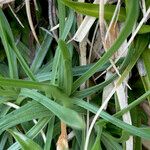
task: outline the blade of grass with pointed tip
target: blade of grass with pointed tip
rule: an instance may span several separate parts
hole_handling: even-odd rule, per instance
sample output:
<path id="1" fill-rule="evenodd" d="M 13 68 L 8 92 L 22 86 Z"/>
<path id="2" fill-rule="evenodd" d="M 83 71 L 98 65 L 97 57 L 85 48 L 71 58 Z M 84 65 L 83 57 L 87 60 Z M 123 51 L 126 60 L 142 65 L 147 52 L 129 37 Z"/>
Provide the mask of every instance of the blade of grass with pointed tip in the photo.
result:
<path id="1" fill-rule="evenodd" d="M 70 126 L 72 126 L 72 127 L 80 129 L 84 127 L 84 123 L 80 116 L 79 117 L 78 113 L 73 110 L 70 109 L 62 106 L 55 102 L 51 100 L 45 96 L 35 91 L 27 89 L 23 89 L 25 90 L 22 90 L 21 95 L 32 98 L 34 100 L 38 102 L 47 108 L 52 112 L 60 119 Z"/>
<path id="2" fill-rule="evenodd" d="M 99 5 L 97 4 L 86 3 L 80 2 L 75 2 L 71 0 L 61 0 L 62 3 L 78 12 L 82 14 L 88 15 L 90 16 L 97 17 L 98 19 L 99 15 Z M 113 5 L 105 5 L 105 16 L 106 20 L 111 20 L 112 17 L 115 10 L 115 7 L 117 6 Z M 126 17 L 126 13 L 124 8 L 121 8 L 120 10 L 119 19 L 118 17 L 119 21 L 124 21 Z"/>
<path id="3" fill-rule="evenodd" d="M 12 51 L 13 49 L 21 65 L 25 72 L 28 76 L 30 79 L 35 80 L 33 73 L 32 73 L 27 64 L 25 61 L 17 48 L 16 43 L 15 45 L 14 39 L 12 35 L 11 29 L 7 20 L 4 14 L 0 8 L 0 14 L 1 20 L 0 18 L 0 23 L 1 27 L 0 25 L 2 32 L 6 35 L 5 39 L 6 38 L 7 43 L 9 43 L 9 49 L 10 47 Z M 2 26 L 6 26 L 8 31 L 5 30 L 5 27 Z M 16 63 L 15 66 L 14 70 L 16 70 Z M 8 33 L 9 31 L 9 35 Z M 11 57 L 10 59 L 12 59 Z"/>
<path id="4" fill-rule="evenodd" d="M 38 44 L 39 44 L 39 41 L 35 31 L 33 23 L 31 14 L 30 1 L 29 0 L 25 0 L 26 11 L 29 24 L 30 27 L 34 37 Z"/>
<path id="5" fill-rule="evenodd" d="M 150 25 L 143 25 L 139 31 L 138 33 L 141 34 L 149 33 L 150 31 Z"/>
<path id="6" fill-rule="evenodd" d="M 54 58 L 52 70 L 52 78 L 51 83 L 54 84 L 55 84 L 56 80 L 56 76 L 57 76 L 58 84 L 62 89 L 63 82 L 62 71 L 63 70 L 61 65 L 61 55 L 59 47 L 57 47 Z M 61 38 L 64 30 L 65 24 L 66 10 L 65 5 L 60 2 L 60 0 L 57 0 L 58 6 L 58 10 L 59 26 L 59 38 Z M 59 67 L 60 65 L 61 67 Z"/>
<path id="7" fill-rule="evenodd" d="M 63 60 L 62 58 L 63 66 L 64 66 L 63 69 L 63 82 L 64 82 L 63 84 L 65 91 L 67 95 L 70 95 L 72 90 L 72 85 L 73 81 L 72 74 L 72 66 L 70 53 L 65 42 L 63 40 L 59 40 L 58 44 L 60 48 L 62 56 Z"/>
<path id="8" fill-rule="evenodd" d="M 9 74 L 10 78 L 18 78 L 18 74 L 17 67 L 16 57 L 9 44 L 10 42 L 14 42 L 12 32 L 11 32 L 9 24 L 7 20 L 6 20 L 4 15 L 1 9 L 0 7 L 0 10 L 0 33 L 1 33 L 0 35 L 3 45 L 5 49 L 8 61 L 9 69 Z M 9 37 L 11 39 L 8 39 L 8 35 Z"/>
<path id="9" fill-rule="evenodd" d="M 45 57 L 48 51 L 52 41 L 52 37 L 50 35 L 46 34 L 44 38 L 43 42 L 37 52 L 32 63 L 31 67 L 31 71 L 34 73 L 36 73 L 41 66 L 41 64 L 42 64 Z"/>
<path id="10" fill-rule="evenodd" d="M 27 64 L 24 59 L 15 45 L 13 45 L 13 49 L 16 54 L 17 57 L 19 62 L 20 62 L 21 65 L 24 71 L 31 80 L 36 81 L 35 77 Z"/>
<path id="11" fill-rule="evenodd" d="M 30 130 L 26 132 L 26 136 L 32 139 L 36 137 L 39 133 L 46 125 L 50 119 L 50 117 L 45 117 L 47 118 L 42 118 L 38 120 L 40 121 L 36 122 L 38 123 L 34 125 Z M 17 142 L 15 143 L 8 148 L 8 150 L 19 150 L 20 148 L 19 142 L 18 144 Z"/>
<path id="12" fill-rule="evenodd" d="M 60 39 L 64 40 L 65 41 L 68 35 L 73 23 L 74 18 L 74 14 L 72 10 L 69 14 L 67 21 L 65 23 L 64 29 L 62 35 L 61 34 Z M 53 83 L 54 84 L 56 79 L 58 68 L 60 61 L 59 63 L 60 59 L 60 51 L 59 46 L 56 50 L 56 52 L 54 58 L 52 70 L 52 79 L 51 83 Z"/>
<path id="13" fill-rule="evenodd" d="M 75 17 L 75 13 L 71 10 L 69 10 L 68 14 L 69 14 L 65 23 L 63 30 L 63 32 L 60 38 L 65 41 L 65 40 L 69 33 L 74 21 Z"/>
<path id="14" fill-rule="evenodd" d="M 42 148 L 36 143 L 34 141 L 23 134 L 19 132 L 8 129 L 8 131 L 16 140 L 20 145 L 23 150 L 42 150 Z"/>

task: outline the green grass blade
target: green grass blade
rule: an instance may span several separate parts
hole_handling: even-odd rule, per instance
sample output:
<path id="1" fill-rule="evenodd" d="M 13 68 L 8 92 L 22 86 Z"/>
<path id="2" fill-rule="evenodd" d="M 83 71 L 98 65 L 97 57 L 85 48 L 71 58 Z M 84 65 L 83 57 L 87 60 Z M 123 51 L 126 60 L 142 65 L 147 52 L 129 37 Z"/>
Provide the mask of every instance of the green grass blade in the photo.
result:
<path id="1" fill-rule="evenodd" d="M 51 83 L 54 84 L 55 84 L 56 76 L 57 78 L 58 73 L 58 71 L 57 73 L 60 62 L 60 51 L 59 47 L 57 47 L 56 52 L 54 58 L 52 70 L 52 79 Z M 60 39 L 64 40 L 65 41 L 69 33 L 73 23 L 74 19 L 74 13 L 71 11 L 69 14 L 67 21 L 65 23 L 64 29 L 62 35 L 61 34 Z"/>
<path id="2" fill-rule="evenodd" d="M 80 98 L 84 98 L 93 94 L 99 91 L 99 92 L 103 90 L 103 88 L 113 81 L 117 78 L 117 74 L 116 74 L 113 76 L 101 83 L 96 85 L 83 90 L 74 92 L 73 95 L 75 97 Z"/>
<path id="3" fill-rule="evenodd" d="M 3 150 L 4 150 L 4 148 L 8 138 L 8 133 L 5 132 L 2 137 L 0 143 L 0 149 Z"/>
<path id="4" fill-rule="evenodd" d="M 102 150 L 101 145 L 101 141 L 102 129 L 104 128 L 100 127 L 96 127 L 97 131 L 97 136 L 93 146 L 92 145 L 92 149 L 90 150 Z"/>
<path id="5" fill-rule="evenodd" d="M 73 81 L 72 74 L 72 65 L 70 53 L 65 42 L 63 40 L 59 40 L 58 44 L 60 48 L 62 56 L 63 68 L 63 82 L 64 90 L 68 96 L 69 94 L 70 96 L 72 89 L 72 85 Z"/>
<path id="6" fill-rule="evenodd" d="M 58 4 L 58 10 L 59 14 L 58 12 L 59 18 L 58 16 L 59 20 L 59 37 L 61 37 L 62 36 L 65 24 L 66 11 L 65 6 L 64 4 L 60 3 L 60 0 L 57 0 Z"/>
<path id="7" fill-rule="evenodd" d="M 51 84 L 55 84 L 55 81 L 58 76 L 58 69 L 60 57 L 60 50 L 61 49 L 57 48 L 55 54 L 53 62 L 52 71 L 52 75 Z"/>
<path id="8" fill-rule="evenodd" d="M 38 120 L 37 124 L 34 125 L 26 134 L 27 136 L 33 139 L 34 138 L 39 134 L 42 129 L 46 126 L 49 121 L 53 116 L 52 114 L 51 116 L 39 119 L 39 122 Z"/>
<path id="9" fill-rule="evenodd" d="M 45 88 L 47 88 L 50 86 L 47 84 L 41 83 L 33 81 L 19 80 L 12 79 L 6 78 L 0 78 L 0 82 L 1 86 L 13 87 L 20 88 L 24 88 L 37 89 L 43 91 L 45 91 Z"/>
<path id="10" fill-rule="evenodd" d="M 42 150 L 42 149 L 39 145 L 29 138 L 23 134 L 19 132 L 15 131 L 9 129 L 8 131 L 16 140 L 21 146 L 22 149 L 25 150 Z"/>
<path id="11" fill-rule="evenodd" d="M 44 68 L 44 69 L 37 74 L 35 76 L 36 80 L 40 82 L 47 81 L 51 81 L 52 77 L 52 75 L 51 68 L 47 66 Z M 72 69 L 72 71 L 73 76 L 80 76 L 82 75 L 94 65 L 94 63 L 93 63 L 91 64 L 90 64 L 82 66 L 76 66 L 70 69 Z M 105 65 L 100 67 L 98 71 L 99 73 L 99 71 L 103 71 L 109 67 L 110 65 L 110 64 L 108 61 Z M 118 63 L 116 63 L 117 66 L 121 64 L 123 60 L 123 58 L 119 60 Z M 57 80 L 57 77 L 56 78 Z"/>
<path id="12" fill-rule="evenodd" d="M 150 96 L 150 90 L 148 91 L 137 99 L 133 101 L 133 102 L 129 104 L 127 108 L 125 108 L 118 112 L 113 116 L 118 117 L 119 117 L 123 115 L 125 113 L 129 111 L 133 108 L 138 105 L 143 101 L 149 96 Z"/>
<path id="13" fill-rule="evenodd" d="M 0 89 L 0 95 L 4 97 L 17 97 L 18 96 L 18 92 L 13 90 L 14 89 Z"/>
<path id="14" fill-rule="evenodd" d="M 128 66 L 126 68 L 121 75 L 122 76 L 118 79 L 117 84 L 118 85 L 120 85 L 127 76 L 136 63 L 142 53 L 147 46 L 149 41 L 149 36 L 145 35 L 145 37 L 143 34 L 142 36 L 138 36 L 137 39 L 135 49 L 133 49 L 134 53 L 133 51 L 132 58 L 131 57 L 130 62 Z"/>
<path id="15" fill-rule="evenodd" d="M 139 31 L 138 33 L 141 34 L 149 33 L 150 31 L 150 25 L 143 25 Z"/>
<path id="16" fill-rule="evenodd" d="M 43 95 L 35 91 L 27 89 L 23 89 L 25 90 L 22 90 L 21 95 L 32 98 L 33 99 L 41 104 L 47 108 L 52 112 L 60 119 L 70 126 L 72 126 L 72 127 L 80 129 L 84 127 L 84 123 L 80 116 L 73 110 L 70 109 L 62 106 L 46 97 Z"/>
<path id="17" fill-rule="evenodd" d="M 31 80 L 36 81 L 36 80 L 32 72 L 29 67 L 20 53 L 16 46 L 17 45 L 12 45 L 12 47 L 18 59 L 18 60 L 20 63 L 24 71 Z"/>
<path id="18" fill-rule="evenodd" d="M 50 119 L 51 118 L 48 117 L 44 118 L 39 119 L 38 123 L 37 121 L 37 124 L 34 125 L 30 130 L 26 132 L 26 136 L 32 139 L 36 137 L 39 133 L 46 125 Z M 8 150 L 19 150 L 20 148 L 19 142 L 18 144 L 17 142 L 15 143 L 8 148 Z"/>
<path id="19" fill-rule="evenodd" d="M 126 131 L 132 134 L 133 135 L 138 136 L 143 138 L 148 139 L 150 138 L 150 134 L 149 133 L 144 131 L 142 128 L 138 128 L 134 126 L 127 124 L 113 116 L 112 116 L 107 113 L 103 111 L 102 111 L 100 115 L 100 117 L 101 117 L 105 120 L 112 123 L 113 124 Z M 97 113 L 98 109 L 97 107 L 86 102 L 81 100 L 77 100 L 76 98 L 73 103 L 81 107 L 94 113 L 95 114 Z"/>
<path id="20" fill-rule="evenodd" d="M 138 0 L 132 0 L 134 1 L 130 1 L 130 9 L 128 14 L 127 15 L 127 16 L 124 27 L 120 33 L 117 39 L 110 49 L 108 49 L 108 50 L 103 56 L 89 71 L 85 72 L 85 74 L 76 80 L 73 85 L 73 90 L 72 90 L 73 92 L 83 83 L 95 73 L 101 65 L 105 64 L 110 57 L 118 50 L 121 45 L 130 34 L 132 31 L 132 29 L 136 21 L 137 21 L 139 9 L 139 5 Z"/>
<path id="21" fill-rule="evenodd" d="M 80 2 L 75 2 L 71 0 L 61 0 L 62 3 L 78 12 L 79 13 L 86 15 L 91 16 L 98 18 L 99 16 L 99 4 L 86 3 Z M 115 5 L 106 4 L 105 7 L 105 11 L 104 13 L 105 19 L 110 21 L 111 20 L 116 7 Z M 124 7 L 121 7 L 120 12 L 118 18 L 119 21 L 125 21 L 126 17 L 126 12 Z M 139 31 L 138 33 L 140 34 L 149 33 L 150 31 L 150 26 L 148 25 L 143 25 Z"/>
<path id="22" fill-rule="evenodd" d="M 11 33 L 10 27 L 7 20 L 6 20 L 4 15 L 1 9 L 0 7 L 0 9 L 0 33 L 1 33 L 0 36 L 2 40 L 3 45 L 5 49 L 8 61 L 9 69 L 9 74 L 10 78 L 18 78 L 17 64 L 16 57 L 9 44 L 9 43 L 13 41 L 14 43 L 12 32 Z M 8 35 L 9 37 L 11 39 L 8 39 Z"/>
<path id="23" fill-rule="evenodd" d="M 150 58 L 149 60 L 150 56 L 150 51 L 147 47 L 142 54 L 141 58 L 143 63 L 143 67 L 142 65 L 143 68 L 142 68 L 145 73 L 145 74 L 142 75 L 140 72 L 140 74 L 142 81 L 142 82 L 144 86 L 145 91 L 146 91 L 150 90 L 150 64 L 149 66 L 150 62 Z M 149 95 L 148 100 L 150 103 L 150 97 Z"/>
<path id="24" fill-rule="evenodd" d="M 11 31 L 9 24 L 6 18 L 1 9 L 0 10 L 0 18 L 1 16 L 0 23 L 0 28 L 4 34 L 5 36 L 5 42 L 7 42 L 5 45 L 7 44 L 8 45 L 7 48 L 10 48 L 12 51 L 13 49 L 21 65 L 25 72 L 31 80 L 35 80 L 33 73 L 32 73 L 27 64 L 20 53 L 19 50 L 18 50 L 13 38 L 12 33 L 10 33 Z M 5 25 L 10 34 L 9 35 L 5 29 L 5 27 L 3 28 L 2 24 L 4 24 L 5 22 Z M 16 66 L 16 62 L 14 65 L 15 65 L 13 68 L 10 68 L 15 70 L 17 69 Z M 10 61 L 14 61 L 14 62 L 9 62 L 13 64 L 15 62 L 15 61 L 16 60 L 12 60 Z M 9 59 L 13 59 L 13 57 L 9 56 Z M 16 72 L 18 71 L 14 71 Z"/>
<path id="25" fill-rule="evenodd" d="M 71 0 L 61 0 L 62 3 L 78 12 L 82 14 L 92 16 L 98 18 L 99 16 L 99 5 L 97 4 L 86 3 L 80 2 L 75 2 Z M 113 5 L 105 5 L 105 19 L 107 20 L 111 20 L 112 17 L 115 10 L 115 7 L 117 6 Z M 118 17 L 119 21 L 124 21 L 126 17 L 126 13 L 124 8 L 122 8 L 120 9 L 119 18 Z"/>
<path id="26" fill-rule="evenodd" d="M 80 91 L 75 91 L 77 92 L 73 93 L 73 96 L 80 98 L 84 98 L 97 92 L 101 90 L 106 86 L 113 81 L 118 77 L 117 73 L 114 74 L 114 75 L 105 81 L 99 84 L 88 88 Z M 128 53 L 124 60 L 123 61 L 120 67 L 119 71 L 121 74 L 130 63 L 131 58 L 132 60 L 133 50 L 134 50 L 131 46 L 128 51 Z M 102 66 L 99 68 L 103 67 L 105 66 Z"/>
<path id="27" fill-rule="evenodd" d="M 0 69 L 1 67 L 0 72 L 0 77 L 8 77 L 9 75 L 9 71 L 8 66 L 4 63 L 0 63 Z"/>
<path id="28" fill-rule="evenodd" d="M 50 121 L 49 120 L 48 128 L 46 136 L 46 140 L 47 138 L 44 148 L 44 150 L 50 150 L 52 145 L 52 143 L 51 145 L 53 137 L 53 133 L 54 127 L 55 117 L 52 117 Z"/>
<path id="29" fill-rule="evenodd" d="M 60 38 L 63 40 L 65 40 L 67 37 L 73 24 L 75 17 L 75 15 L 73 11 L 69 10 L 69 14 L 64 26 L 63 32 Z"/>
<path id="30" fill-rule="evenodd" d="M 41 45 L 36 54 L 32 63 L 31 67 L 31 71 L 34 73 L 36 73 L 41 66 L 41 64 L 42 64 L 45 57 L 48 51 L 52 41 L 52 37 L 50 35 L 46 34 L 42 44 Z"/>
<path id="31" fill-rule="evenodd" d="M 103 131 L 102 138 L 103 139 L 101 139 L 105 146 L 105 147 L 110 149 L 111 150 L 123 150 L 120 144 L 113 140 L 109 135 L 110 134 L 108 134 L 104 132 Z"/>
<path id="32" fill-rule="evenodd" d="M 9 128 L 10 128 L 18 124 L 28 121 L 39 118 L 48 117 L 50 117 L 52 115 L 51 112 L 40 104 L 34 101 L 33 102 L 29 102 L 29 103 L 16 110 L 15 110 L 1 118 L 0 119 L 0 133 L 1 133 Z"/>
<path id="33" fill-rule="evenodd" d="M 23 58 L 24 58 L 28 65 L 29 64 L 31 63 L 31 58 L 30 53 L 31 53 L 29 48 L 23 43 L 20 41 L 19 40 L 16 44 L 17 48 L 20 52 L 21 53 Z"/>
<path id="34" fill-rule="evenodd" d="M 10 109 L 10 107 L 5 105 L 0 105 L 0 110 L 1 110 L 0 114 L 0 118 L 4 117 L 9 111 Z"/>

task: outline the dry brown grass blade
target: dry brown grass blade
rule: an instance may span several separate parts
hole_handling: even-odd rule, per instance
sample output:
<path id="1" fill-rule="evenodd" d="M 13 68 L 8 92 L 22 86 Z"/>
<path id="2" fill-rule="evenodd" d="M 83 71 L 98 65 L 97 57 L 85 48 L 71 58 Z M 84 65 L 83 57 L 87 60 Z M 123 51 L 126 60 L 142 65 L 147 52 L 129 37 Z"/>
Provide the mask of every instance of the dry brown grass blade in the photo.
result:
<path id="1" fill-rule="evenodd" d="M 106 52 L 108 48 L 109 49 L 114 42 L 117 38 L 119 32 L 117 24 L 112 23 L 110 29 L 109 29 L 107 38 L 105 41 L 106 34 L 106 30 L 104 16 L 104 1 L 101 1 L 100 6 L 100 27 L 101 37 L 104 49 L 105 49 Z M 106 74 L 106 79 L 110 77 L 111 73 L 112 75 L 115 70 L 119 76 L 120 75 L 118 70 L 113 61 L 115 58 L 117 54 L 118 53 L 115 53 L 110 60 L 111 63 L 113 67 L 113 69 L 107 71 Z M 102 100 L 103 104 L 106 99 L 108 95 L 111 91 L 113 89 L 114 85 L 115 84 L 111 83 L 110 84 L 106 86 L 103 90 L 103 95 Z M 107 107 L 107 103 L 105 107 L 104 109 L 108 108 Z"/>
<path id="2" fill-rule="evenodd" d="M 58 139 L 57 144 L 57 150 L 68 150 L 69 149 L 67 135 L 66 124 L 62 122 L 61 123 L 61 133 Z"/>
<path id="3" fill-rule="evenodd" d="M 84 150 L 88 150 L 88 145 L 91 133 L 94 126 L 96 122 L 96 121 L 98 118 L 103 109 L 104 109 L 111 98 L 115 92 L 116 90 L 116 88 L 114 87 L 111 92 L 111 94 L 110 92 L 106 99 L 97 112 L 93 119 L 88 131 L 85 142 Z"/>
<path id="4" fill-rule="evenodd" d="M 12 13 L 20 25 L 24 28 L 24 26 L 20 20 L 15 13 L 10 5 L 8 5 Z"/>
<path id="5" fill-rule="evenodd" d="M 121 110 L 125 108 L 126 107 L 128 107 L 128 104 L 127 99 L 128 101 L 127 92 L 127 87 L 125 85 L 121 84 L 121 85 L 117 87 L 116 92 L 118 99 L 118 100 Z M 123 120 L 124 122 L 129 124 L 132 125 L 131 117 L 130 112 L 125 113 L 122 117 L 123 117 Z M 129 150 L 133 150 L 133 136 L 129 136 L 131 137 L 126 141 L 126 149 Z"/>
<path id="6" fill-rule="evenodd" d="M 8 4 L 15 1 L 16 0 L 0 0 L 0 7 L 2 8 L 4 4 Z"/>
<path id="7" fill-rule="evenodd" d="M 7 4 L 12 2 L 16 0 L 0 0 L 0 4 Z"/>
<path id="8" fill-rule="evenodd" d="M 89 63 L 90 65 L 91 61 L 92 63 L 95 58 L 92 58 L 92 54 L 95 53 L 93 54 L 98 55 L 98 60 L 100 57 L 100 56 L 97 51 L 99 50 L 101 46 L 101 42 L 99 36 L 100 38 L 99 34 L 100 36 L 100 33 L 96 31 L 98 31 L 99 24 L 98 21 L 94 31 L 91 43 L 89 54 L 88 61 L 88 65 Z"/>
<path id="9" fill-rule="evenodd" d="M 54 25 L 54 19 L 55 17 L 53 16 L 56 16 L 55 12 L 56 14 L 54 7 L 55 9 L 54 0 L 48 0 L 48 13 L 49 23 L 51 30 L 50 31 L 52 32 L 53 36 L 57 42 L 58 40 L 57 30 L 55 29 L 59 28 L 59 23 L 58 25 Z"/>
<path id="10" fill-rule="evenodd" d="M 38 6 L 36 0 L 33 0 L 34 4 L 36 10 L 38 11 Z"/>
<path id="11" fill-rule="evenodd" d="M 38 44 L 39 44 L 39 41 L 35 31 L 32 19 L 31 14 L 30 4 L 30 0 L 25 0 L 26 10 L 28 21 L 32 32 L 34 37 Z"/>
<path id="12" fill-rule="evenodd" d="M 112 90 L 114 86 L 114 83 L 113 82 L 103 88 L 102 98 L 102 102 L 103 104 L 106 99 L 108 95 Z M 109 76 L 112 76 L 114 74 L 110 71 L 109 70 L 106 74 L 105 79 L 106 80 L 111 77 Z M 107 108 L 108 103 L 107 103 L 104 108 L 105 111 Z"/>
<path id="13" fill-rule="evenodd" d="M 104 16 L 104 0 L 102 0 L 101 2 L 100 0 L 99 15 L 100 29 L 101 37 L 102 41 L 104 49 L 105 49 L 106 52 L 108 48 L 109 49 L 114 42 L 117 38 L 118 34 L 118 30 L 117 30 L 118 28 L 116 23 L 114 23 L 114 18 L 116 17 L 113 17 L 110 25 L 107 32 L 106 31 L 105 21 Z M 111 58 L 110 61 L 114 69 L 119 76 L 121 76 L 116 66 L 115 65 L 115 64 L 112 59 L 114 58 Z M 117 15 L 116 10 L 115 13 L 113 16 L 116 16 Z"/>
<path id="14" fill-rule="evenodd" d="M 95 17 L 87 16 L 86 15 L 80 26 L 73 37 L 72 40 L 74 40 L 78 42 L 81 42 L 85 37 L 89 31 L 96 19 Z M 99 3 L 99 0 L 95 0 L 94 3 Z"/>

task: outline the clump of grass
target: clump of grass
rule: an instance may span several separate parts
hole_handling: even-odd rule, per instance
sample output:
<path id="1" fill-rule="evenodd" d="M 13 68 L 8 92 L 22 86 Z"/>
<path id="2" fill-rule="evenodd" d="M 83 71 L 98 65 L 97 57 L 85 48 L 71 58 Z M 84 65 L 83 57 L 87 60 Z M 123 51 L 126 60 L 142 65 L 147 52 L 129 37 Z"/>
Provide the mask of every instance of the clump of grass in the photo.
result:
<path id="1" fill-rule="evenodd" d="M 89 150 L 112 149 L 116 150 L 125 149 L 142 149 L 142 147 L 149 148 L 150 135 L 149 130 L 149 121 L 150 79 L 149 54 L 150 29 L 148 17 L 150 13 L 150 4 L 148 0 L 116 1 L 100 1 L 95 0 L 94 3 L 85 1 L 59 0 L 46 1 L 42 2 L 37 0 L 25 1 L 15 1 L 0 1 L 0 36 L 1 40 L 0 47 L 0 129 L 0 149 L 16 150 L 21 148 L 25 150 L 51 150 L 55 149 L 60 150 L 73 149 Z"/>

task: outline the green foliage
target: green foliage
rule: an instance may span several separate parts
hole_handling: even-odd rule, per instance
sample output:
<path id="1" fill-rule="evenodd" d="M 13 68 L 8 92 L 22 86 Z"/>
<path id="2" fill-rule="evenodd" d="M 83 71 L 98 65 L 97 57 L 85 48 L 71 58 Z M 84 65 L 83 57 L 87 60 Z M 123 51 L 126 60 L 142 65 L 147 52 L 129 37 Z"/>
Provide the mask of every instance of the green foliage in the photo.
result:
<path id="1" fill-rule="evenodd" d="M 24 150 L 28 150 L 26 149 L 31 150 L 42 150 L 40 146 L 30 139 L 24 135 L 20 133 L 9 129 L 8 132 L 12 134 L 12 135 L 21 146 L 21 148 Z"/>
<path id="2" fill-rule="evenodd" d="M 56 144 L 59 136 L 62 131 L 61 126 L 61 121 L 67 125 L 69 148 L 73 150 L 83 150 L 85 145 L 87 118 L 89 112 L 89 124 L 101 105 L 103 92 L 106 86 L 117 81 L 117 86 L 121 85 L 126 77 L 130 74 L 129 84 L 133 90 L 129 91 L 129 103 L 124 109 L 120 110 L 120 108 L 116 109 L 117 103 L 115 97 L 111 98 L 106 111 L 102 111 L 94 126 L 90 139 L 89 150 L 101 150 L 105 149 L 116 150 L 120 150 L 125 149 L 125 143 L 132 135 L 134 138 L 134 148 L 136 143 L 141 148 L 142 139 L 150 140 L 150 131 L 146 121 L 150 118 L 145 111 L 142 111 L 144 117 L 138 112 L 140 104 L 144 102 L 147 98 L 150 102 L 150 51 L 148 47 L 150 38 L 150 27 L 147 21 L 143 25 L 130 45 L 129 44 L 127 55 L 119 59 L 116 65 L 121 76 L 116 73 L 112 73 L 110 77 L 104 81 L 104 75 L 97 80 L 94 78 L 104 72 L 108 72 L 108 67 L 111 67 L 110 59 L 117 51 L 132 35 L 135 26 L 141 21 L 142 13 L 140 9 L 138 0 L 132 0 L 122 1 L 118 17 L 119 24 L 123 24 L 123 28 L 120 30 L 117 38 L 110 48 L 102 54 L 100 58 L 94 57 L 99 53 L 93 47 L 92 62 L 83 66 L 80 65 L 80 57 L 83 42 L 87 42 L 86 49 L 86 56 L 88 59 L 92 44 L 93 32 L 95 29 L 95 23 L 89 32 L 88 43 L 86 40 L 81 43 L 77 43 L 69 40 L 76 32 L 80 15 L 77 17 L 76 13 L 87 15 L 98 18 L 99 16 L 99 4 L 95 4 L 83 2 L 79 2 L 70 0 L 61 0 L 53 1 L 53 6 L 49 6 L 49 11 L 47 5 L 47 1 L 42 1 L 36 0 L 39 10 L 35 10 L 35 6 L 31 3 L 32 12 L 31 13 L 36 32 L 41 44 L 37 44 L 29 30 L 24 4 L 21 8 L 21 1 L 14 1 L 15 5 L 10 4 L 17 16 L 23 23 L 25 28 L 20 30 L 21 27 L 17 28 L 19 24 L 14 16 L 10 14 L 7 5 L 0 9 L 0 37 L 1 41 L 0 46 L 0 149 L 17 150 L 21 149 L 28 150 L 52 150 L 56 149 Z M 105 5 L 104 14 L 106 20 L 106 24 L 109 24 L 113 16 L 116 7 L 116 3 L 110 3 Z M 121 116 L 130 111 L 133 123 L 132 125 L 125 123 Z M 139 59 L 142 64 L 143 74 L 137 69 L 136 64 L 139 63 Z M 50 30 L 51 26 L 59 23 L 59 29 Z M 149 0 L 146 0 L 146 8 L 149 8 Z M 88 82 L 87 86 L 82 87 L 87 80 Z M 99 41 L 99 35 L 95 41 Z M 103 50 L 98 43 L 99 49 Z M 86 101 L 87 97 L 91 101 Z M 18 11 L 18 5 L 20 8 Z"/>

